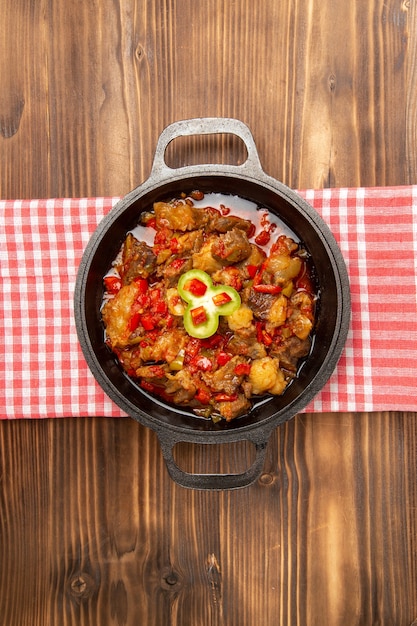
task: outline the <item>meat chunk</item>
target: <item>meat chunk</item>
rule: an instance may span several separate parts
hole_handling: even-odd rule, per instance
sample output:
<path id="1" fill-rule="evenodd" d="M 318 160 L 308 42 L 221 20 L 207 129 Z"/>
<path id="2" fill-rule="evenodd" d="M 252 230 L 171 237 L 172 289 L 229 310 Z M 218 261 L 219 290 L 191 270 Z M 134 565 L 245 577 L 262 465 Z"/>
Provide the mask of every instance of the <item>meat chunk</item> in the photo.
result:
<path id="1" fill-rule="evenodd" d="M 147 278 L 156 270 L 156 257 L 152 249 L 144 241 L 138 241 L 130 232 L 126 238 L 122 252 L 122 265 L 119 269 L 123 284 L 128 285 L 137 277 Z"/>
<path id="2" fill-rule="evenodd" d="M 212 215 L 212 218 L 208 226 L 208 231 L 214 231 L 222 233 L 225 233 L 233 229 L 239 229 L 249 235 L 253 228 L 251 221 L 247 220 L 234 216 L 230 215 L 224 216 L 220 214 Z"/>
<path id="3" fill-rule="evenodd" d="M 252 288 L 248 292 L 247 304 L 253 312 L 256 317 L 261 320 L 267 320 L 271 308 L 276 298 L 274 295 L 266 293 L 255 292 Z"/>
<path id="4" fill-rule="evenodd" d="M 157 229 L 168 228 L 172 230 L 186 231 L 199 229 L 209 221 L 210 217 L 208 213 L 185 202 L 176 203 L 156 202 L 154 207 Z"/>
<path id="5" fill-rule="evenodd" d="M 191 401 L 197 392 L 197 387 L 190 373 L 186 370 L 180 370 L 176 375 L 168 374 L 168 382 L 166 386 L 166 392 L 171 395 L 173 395 L 173 401 L 176 403 L 187 403 Z"/>
<path id="6" fill-rule="evenodd" d="M 241 358 L 235 355 L 228 363 L 221 367 L 215 373 L 207 372 L 202 374 L 202 377 L 205 383 L 215 392 L 222 392 L 229 395 L 233 395 L 237 390 L 242 379 L 236 374 L 235 369 L 238 364 L 246 362 Z"/>
<path id="7" fill-rule="evenodd" d="M 270 356 L 277 357 L 279 358 L 280 366 L 289 371 L 295 373 L 300 359 L 308 355 L 311 347 L 311 340 L 308 338 L 303 340 L 294 335 L 285 340 L 282 344 L 273 346 L 270 351 Z"/>
<path id="8" fill-rule="evenodd" d="M 245 232 L 237 228 L 233 228 L 233 229 L 218 237 L 212 245 L 211 251 L 214 258 L 218 260 L 225 265 L 229 265 L 238 263 L 249 257 L 252 253 L 252 249 Z"/>
<path id="9" fill-rule="evenodd" d="M 230 421 L 235 418 L 241 416 L 245 414 L 249 411 L 251 406 L 249 401 L 244 394 L 239 394 L 235 400 L 227 401 L 221 401 L 216 403 L 216 407 L 219 412 L 226 421 Z"/>

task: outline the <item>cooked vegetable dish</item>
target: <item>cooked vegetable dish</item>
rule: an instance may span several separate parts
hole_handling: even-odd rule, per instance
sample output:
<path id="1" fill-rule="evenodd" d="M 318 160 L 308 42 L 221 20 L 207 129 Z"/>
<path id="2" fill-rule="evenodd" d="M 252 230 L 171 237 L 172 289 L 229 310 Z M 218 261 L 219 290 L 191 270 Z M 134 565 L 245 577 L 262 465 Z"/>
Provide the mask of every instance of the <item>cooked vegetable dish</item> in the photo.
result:
<path id="1" fill-rule="evenodd" d="M 267 394 L 280 395 L 296 376 L 302 362 L 309 353 L 314 330 L 317 293 L 314 283 L 314 272 L 309 255 L 300 242 L 270 221 L 265 209 L 259 226 L 250 219 L 233 215 L 224 203 L 218 208 L 204 205 L 204 195 L 197 191 L 166 202 L 156 202 L 150 211 L 142 214 L 140 226 L 149 236 L 138 238 L 135 229 L 128 233 L 120 251 L 104 280 L 104 294 L 102 312 L 106 342 L 127 374 L 144 390 L 172 404 L 190 408 L 200 417 L 230 420 L 249 413 L 254 399 Z"/>

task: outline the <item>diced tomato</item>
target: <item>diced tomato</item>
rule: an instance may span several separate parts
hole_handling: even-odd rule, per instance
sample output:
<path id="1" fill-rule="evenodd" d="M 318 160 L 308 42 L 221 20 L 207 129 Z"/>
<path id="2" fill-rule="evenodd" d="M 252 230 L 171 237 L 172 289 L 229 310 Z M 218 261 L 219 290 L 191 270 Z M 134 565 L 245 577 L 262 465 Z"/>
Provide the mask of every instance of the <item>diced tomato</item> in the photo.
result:
<path id="1" fill-rule="evenodd" d="M 223 351 L 221 351 L 217 356 L 217 362 L 220 367 L 221 367 L 227 364 L 231 359 L 232 358 L 231 355 Z"/>
<path id="2" fill-rule="evenodd" d="M 185 361 L 190 361 L 193 357 L 197 355 L 201 348 L 201 342 L 198 338 L 193 338 L 188 341 L 188 343 L 186 347 L 186 354 Z"/>
<path id="3" fill-rule="evenodd" d="M 231 301 L 231 296 L 225 292 L 220 292 L 222 293 L 217 294 L 211 298 L 216 306 L 220 306 L 225 304 Z"/>
<path id="4" fill-rule="evenodd" d="M 195 365 L 199 370 L 204 371 L 210 371 L 212 368 L 212 363 L 208 357 L 204 356 L 197 356 L 193 361 L 193 365 Z"/>
<path id="5" fill-rule="evenodd" d="M 196 278 L 191 279 L 185 283 L 184 288 L 185 291 L 189 291 L 191 293 L 195 296 L 202 296 L 206 293 L 207 289 L 207 285 L 203 282 Z"/>
<path id="6" fill-rule="evenodd" d="M 205 405 L 209 404 L 211 396 L 208 390 L 201 388 L 199 388 L 197 394 L 195 395 L 195 399 L 202 404 L 206 404 Z"/>
<path id="7" fill-rule="evenodd" d="M 177 238 L 173 237 L 170 241 L 170 249 L 173 254 L 176 254 L 178 251 L 178 242 Z"/>
<path id="8" fill-rule="evenodd" d="M 148 227 L 152 227 L 152 228 L 156 229 L 156 219 L 157 218 L 153 217 L 146 222 L 146 226 Z"/>
<path id="9" fill-rule="evenodd" d="M 158 253 L 166 247 L 167 241 L 167 233 L 165 229 L 160 229 L 162 230 L 157 230 L 154 240 L 154 251 L 156 254 Z"/>
<path id="10" fill-rule="evenodd" d="M 241 375 L 249 375 L 251 368 L 251 367 L 249 363 L 238 363 L 234 369 L 235 374 L 240 376 Z"/>
<path id="11" fill-rule="evenodd" d="M 185 259 L 177 258 L 176 260 L 175 258 L 169 266 L 176 270 L 180 270 L 182 268 L 186 261 Z"/>
<path id="12" fill-rule="evenodd" d="M 136 301 L 139 306 L 142 310 L 142 311 L 149 307 L 150 303 L 150 299 L 147 293 L 139 293 L 136 298 Z"/>
<path id="13" fill-rule="evenodd" d="M 215 348 L 218 347 L 223 344 L 224 340 L 223 336 L 217 333 L 216 333 L 210 337 L 201 340 L 201 345 L 205 347 L 211 348 Z"/>
<path id="14" fill-rule="evenodd" d="M 258 269 L 257 266 L 253 265 L 247 265 L 246 269 L 247 269 L 249 276 L 249 277 L 253 279 L 254 278 L 256 274 Z"/>
<path id="15" fill-rule="evenodd" d="M 142 315 L 140 320 L 144 330 L 149 331 L 154 329 L 155 327 L 155 323 L 153 317 L 149 314 L 146 314 Z"/>
<path id="16" fill-rule="evenodd" d="M 168 309 L 166 302 L 162 301 L 160 301 L 156 303 L 155 308 L 156 313 L 161 314 L 166 314 Z"/>
<path id="17" fill-rule="evenodd" d="M 141 294 L 145 294 L 148 288 L 148 283 L 146 279 L 139 277 L 140 278 L 136 278 L 134 282 L 135 282 L 138 287 L 140 295 Z"/>
<path id="18" fill-rule="evenodd" d="M 165 377 L 165 373 L 164 369 L 161 366 L 155 365 L 154 366 L 150 366 L 150 369 L 152 373 L 152 375 L 156 377 L 157 378 L 163 378 Z"/>
<path id="19" fill-rule="evenodd" d="M 166 317 L 164 318 L 165 320 L 165 324 L 166 328 L 171 329 L 174 323 L 174 317 L 170 314 L 168 313 Z"/>
<path id="20" fill-rule="evenodd" d="M 108 276 L 104 278 L 104 284 L 106 291 L 110 294 L 115 295 L 120 290 L 122 285 L 121 280 L 118 276 Z"/>
<path id="21" fill-rule="evenodd" d="M 207 315 L 204 306 L 200 306 L 195 308 L 190 311 L 193 324 L 196 326 L 203 324 L 207 321 Z"/>
<path id="22" fill-rule="evenodd" d="M 141 318 L 140 314 L 137 312 L 132 315 L 129 320 L 128 327 L 131 332 L 135 331 L 139 325 Z"/>
<path id="23" fill-rule="evenodd" d="M 152 306 L 156 306 L 161 300 L 161 291 L 159 288 L 155 288 L 150 291 L 151 304 Z"/>

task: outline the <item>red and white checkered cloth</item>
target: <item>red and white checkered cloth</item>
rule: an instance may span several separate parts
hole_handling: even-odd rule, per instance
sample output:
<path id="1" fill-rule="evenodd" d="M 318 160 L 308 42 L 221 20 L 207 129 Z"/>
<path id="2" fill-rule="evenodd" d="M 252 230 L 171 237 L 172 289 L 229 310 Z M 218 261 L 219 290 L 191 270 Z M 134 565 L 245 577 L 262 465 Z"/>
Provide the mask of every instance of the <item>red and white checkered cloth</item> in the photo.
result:
<path id="1" fill-rule="evenodd" d="M 103 392 L 90 372 L 79 346 L 73 316 L 73 291 L 79 263 L 88 240 L 99 222 L 119 198 L 92 198 L 88 199 L 65 199 L 0 201 L 0 248 L 2 296 L 0 306 L 1 355 L 0 360 L 0 419 L 90 416 L 119 417 L 125 415 Z M 348 268 L 352 295 L 352 321 L 346 346 L 335 372 L 322 390 L 304 411 L 323 412 L 399 410 L 417 411 L 417 185 L 392 188 L 372 188 L 309 190 L 300 192 L 328 223 L 339 244 Z"/>

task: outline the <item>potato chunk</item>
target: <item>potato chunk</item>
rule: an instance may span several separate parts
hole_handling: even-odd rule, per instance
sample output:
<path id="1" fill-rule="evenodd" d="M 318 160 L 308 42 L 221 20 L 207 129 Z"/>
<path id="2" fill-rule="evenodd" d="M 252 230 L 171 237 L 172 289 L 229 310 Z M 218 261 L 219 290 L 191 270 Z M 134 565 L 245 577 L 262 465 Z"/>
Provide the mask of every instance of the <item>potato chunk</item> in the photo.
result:
<path id="1" fill-rule="evenodd" d="M 285 323 L 287 315 L 287 308 L 288 300 L 284 295 L 280 295 L 273 303 L 270 308 L 267 317 L 267 321 L 269 325 L 273 328 L 278 327 Z"/>
<path id="2" fill-rule="evenodd" d="M 269 357 L 264 357 L 264 358 L 253 360 L 249 376 L 249 381 L 252 386 L 252 393 L 255 395 L 261 395 L 267 392 L 279 394 L 285 389 L 286 384 L 283 373 L 279 368 L 279 360 Z"/>
<path id="3" fill-rule="evenodd" d="M 229 327 L 232 331 L 236 331 L 240 330 L 244 328 L 248 328 L 251 326 L 253 318 L 253 312 L 247 305 L 243 303 L 236 311 L 227 317 L 227 320 Z"/>

